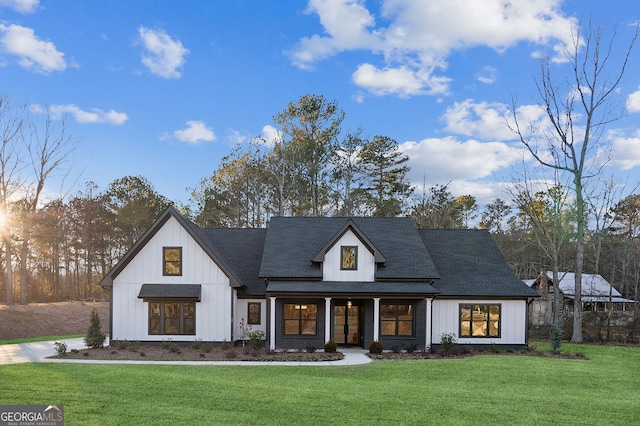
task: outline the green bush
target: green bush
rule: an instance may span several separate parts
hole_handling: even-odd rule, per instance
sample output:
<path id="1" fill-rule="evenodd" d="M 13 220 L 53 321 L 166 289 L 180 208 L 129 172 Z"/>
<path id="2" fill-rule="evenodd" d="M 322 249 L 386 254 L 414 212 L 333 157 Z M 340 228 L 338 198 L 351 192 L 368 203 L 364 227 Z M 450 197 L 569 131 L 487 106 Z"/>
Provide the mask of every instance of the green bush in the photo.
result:
<path id="1" fill-rule="evenodd" d="M 369 346 L 369 352 L 372 354 L 381 354 L 383 351 L 383 343 L 379 341 L 372 341 Z"/>
<path id="2" fill-rule="evenodd" d="M 250 347 L 255 350 L 259 350 L 265 347 L 265 334 L 264 332 L 260 330 L 255 330 L 257 331 L 252 331 L 248 333 L 249 343 Z"/>
<path id="3" fill-rule="evenodd" d="M 93 309 L 91 314 L 89 326 L 87 334 L 84 338 L 84 342 L 87 347 L 94 348 L 98 348 L 103 347 L 106 337 L 105 333 L 102 333 L 99 315 L 97 310 Z"/>
<path id="4" fill-rule="evenodd" d="M 324 351 L 327 353 L 336 353 L 337 351 L 337 344 L 334 340 L 330 340 L 328 341 L 327 341 L 324 347 Z"/>
<path id="5" fill-rule="evenodd" d="M 441 343 L 440 341 L 441 346 L 444 351 L 448 352 L 452 351 L 455 346 L 457 342 L 455 333 L 443 333 L 441 336 Z"/>
<path id="6" fill-rule="evenodd" d="M 66 356 L 67 352 L 67 346 L 65 342 L 55 342 L 54 345 L 56 352 L 59 356 Z"/>

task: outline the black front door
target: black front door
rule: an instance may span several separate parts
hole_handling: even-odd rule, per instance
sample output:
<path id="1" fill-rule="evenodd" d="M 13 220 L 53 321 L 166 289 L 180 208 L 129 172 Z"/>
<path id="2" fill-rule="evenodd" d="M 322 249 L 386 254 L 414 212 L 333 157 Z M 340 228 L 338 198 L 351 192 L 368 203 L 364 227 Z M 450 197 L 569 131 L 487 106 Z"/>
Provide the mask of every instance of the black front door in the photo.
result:
<path id="1" fill-rule="evenodd" d="M 348 302 L 337 303 L 334 309 L 334 339 L 337 344 L 350 345 L 362 345 L 361 340 L 361 326 L 360 328 L 361 307 L 355 304 Z"/>

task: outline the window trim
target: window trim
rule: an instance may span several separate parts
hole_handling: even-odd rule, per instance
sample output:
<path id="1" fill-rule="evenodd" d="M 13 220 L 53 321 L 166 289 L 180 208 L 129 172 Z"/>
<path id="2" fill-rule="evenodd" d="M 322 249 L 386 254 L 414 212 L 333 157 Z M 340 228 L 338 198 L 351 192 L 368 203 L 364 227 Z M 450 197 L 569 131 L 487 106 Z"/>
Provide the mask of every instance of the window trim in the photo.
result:
<path id="1" fill-rule="evenodd" d="M 149 300 L 148 305 L 148 334 L 153 336 L 162 335 L 196 335 L 196 301 L 186 301 L 178 299 L 155 299 L 153 300 Z M 170 303 L 179 303 L 179 333 L 167 333 L 165 330 L 165 304 Z M 185 304 L 193 304 L 193 332 L 188 333 L 184 332 L 185 328 L 185 318 L 184 314 L 185 310 Z M 160 305 L 160 317 L 152 317 L 152 304 L 159 303 Z M 156 318 L 159 318 L 159 333 L 152 332 L 152 319 Z"/>
<path id="2" fill-rule="evenodd" d="M 261 325 L 262 311 L 262 304 L 259 302 L 248 302 L 247 305 L 247 324 L 250 325 Z M 257 306 L 257 312 L 252 312 L 252 306 Z M 252 314 L 257 316 L 257 320 L 253 319 L 252 318 Z"/>
<path id="3" fill-rule="evenodd" d="M 283 323 L 283 327 L 282 331 L 284 336 L 297 336 L 301 337 L 318 336 L 318 303 L 304 303 L 283 303 L 283 312 L 282 317 Z M 303 306 L 315 306 L 315 319 L 303 318 L 302 314 L 304 310 Z M 303 321 L 314 321 L 314 334 L 303 334 Z M 287 333 L 287 326 L 286 328 L 287 321 L 293 321 L 295 320 L 298 324 L 298 329 L 297 333 Z M 295 305 L 294 310 L 300 311 L 297 318 L 289 318 L 286 316 L 287 310 L 287 305 Z"/>
<path id="4" fill-rule="evenodd" d="M 340 246 L 340 269 L 348 271 L 354 271 L 358 269 L 358 246 L 354 246 Z M 353 250 L 354 263 L 352 267 L 345 267 L 345 254 L 347 250 Z"/>
<path id="5" fill-rule="evenodd" d="M 497 339 L 501 338 L 502 326 L 502 303 L 459 303 L 458 328 L 458 335 L 460 338 L 479 339 Z M 479 322 L 480 320 L 473 321 L 473 315 L 463 321 L 462 316 L 462 312 L 463 308 L 469 308 L 472 313 L 475 307 L 482 307 L 487 308 L 485 321 L 486 331 L 484 335 L 473 335 L 473 322 Z M 498 315 L 497 320 L 491 320 L 490 313 L 491 311 L 491 307 L 497 307 L 498 311 Z M 497 323 L 497 335 L 490 335 L 490 327 L 492 322 Z M 462 330 L 463 326 L 463 322 L 467 322 L 469 329 L 468 335 L 463 335 Z"/>
<path id="6" fill-rule="evenodd" d="M 412 301 L 381 301 L 380 305 L 379 324 L 380 336 L 388 338 L 410 338 L 415 337 L 416 329 L 416 302 Z M 407 322 L 407 320 L 401 320 L 399 316 L 398 309 L 399 305 L 408 305 L 411 312 L 411 334 L 398 334 L 400 321 Z M 396 306 L 395 313 L 395 320 L 384 320 L 385 321 L 394 321 L 394 334 L 384 334 L 383 330 L 383 306 L 387 305 L 391 305 Z"/>
<path id="7" fill-rule="evenodd" d="M 163 276 L 182 276 L 183 268 L 183 252 L 182 247 L 178 246 L 164 246 L 162 250 L 163 262 Z M 179 250 L 179 260 L 175 261 L 167 260 L 167 250 Z M 169 263 L 173 263 L 177 264 L 178 268 L 178 273 L 169 273 L 167 266 Z"/>

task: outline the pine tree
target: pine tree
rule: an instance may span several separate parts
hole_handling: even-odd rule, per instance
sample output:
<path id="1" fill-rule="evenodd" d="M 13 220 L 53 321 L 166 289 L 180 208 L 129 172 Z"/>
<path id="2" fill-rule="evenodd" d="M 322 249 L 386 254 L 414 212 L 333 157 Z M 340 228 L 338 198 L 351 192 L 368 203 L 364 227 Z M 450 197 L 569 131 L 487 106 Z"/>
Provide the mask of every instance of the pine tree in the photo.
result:
<path id="1" fill-rule="evenodd" d="M 84 338 L 84 342 L 87 347 L 94 348 L 98 348 L 103 346 L 106 338 L 105 334 L 102 333 L 99 315 L 97 310 L 93 309 L 91 314 L 89 327 L 86 335 Z"/>

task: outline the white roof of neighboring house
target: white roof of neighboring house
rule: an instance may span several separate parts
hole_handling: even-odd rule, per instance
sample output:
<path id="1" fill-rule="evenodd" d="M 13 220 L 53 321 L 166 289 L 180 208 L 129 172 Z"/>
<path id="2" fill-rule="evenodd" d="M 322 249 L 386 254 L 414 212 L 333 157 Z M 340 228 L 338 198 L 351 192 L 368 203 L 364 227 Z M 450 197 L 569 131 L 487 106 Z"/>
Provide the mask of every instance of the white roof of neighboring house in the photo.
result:
<path id="1" fill-rule="evenodd" d="M 610 296 L 614 302 L 635 302 L 632 300 L 623 298 L 619 291 L 609 284 L 601 275 L 595 274 L 588 274 L 582 273 L 582 296 L 581 298 L 583 302 L 596 301 L 609 301 Z M 575 298 L 575 273 L 571 272 L 559 272 L 560 281 L 558 286 L 560 290 L 567 298 Z M 523 280 L 530 288 L 536 280 Z M 548 279 L 552 280 L 553 276 L 552 272 L 547 272 Z"/>

